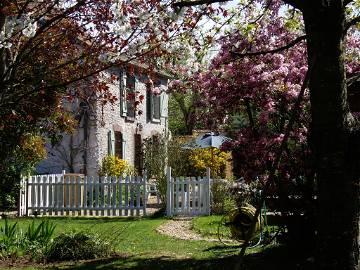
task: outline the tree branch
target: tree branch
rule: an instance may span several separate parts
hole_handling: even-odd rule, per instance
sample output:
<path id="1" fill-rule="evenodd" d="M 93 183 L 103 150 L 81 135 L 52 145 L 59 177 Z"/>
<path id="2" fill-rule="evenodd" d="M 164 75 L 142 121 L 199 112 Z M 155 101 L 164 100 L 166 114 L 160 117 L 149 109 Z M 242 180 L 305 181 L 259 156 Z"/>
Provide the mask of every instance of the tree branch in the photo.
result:
<path id="1" fill-rule="evenodd" d="M 221 2 L 228 2 L 233 0 L 196 0 L 194 1 L 183 1 L 177 2 L 173 4 L 173 7 L 180 8 L 191 6 L 195 6 L 205 4 L 209 4 Z"/>
<path id="2" fill-rule="evenodd" d="M 345 32 L 352 26 L 358 23 L 360 23 L 360 16 L 356 16 L 358 17 L 355 17 L 349 21 L 347 23 L 346 21 L 345 28 Z"/>
<path id="3" fill-rule="evenodd" d="M 285 3 L 290 5 L 297 9 L 302 10 L 303 7 L 302 2 L 303 4 L 303 0 L 283 0 L 284 3 L 285 1 Z"/>
<path id="4" fill-rule="evenodd" d="M 295 39 L 291 42 L 281 47 L 274 49 L 265 51 L 251 52 L 241 53 L 231 51 L 233 52 L 230 52 L 238 57 L 254 56 L 263 55 L 267 54 L 280 52 L 284 50 L 286 50 L 294 46 L 298 43 L 306 39 L 306 34 Z"/>
<path id="5" fill-rule="evenodd" d="M 355 0 L 345 0 L 343 6 L 344 4 L 344 7 L 350 3 L 354 1 Z"/>

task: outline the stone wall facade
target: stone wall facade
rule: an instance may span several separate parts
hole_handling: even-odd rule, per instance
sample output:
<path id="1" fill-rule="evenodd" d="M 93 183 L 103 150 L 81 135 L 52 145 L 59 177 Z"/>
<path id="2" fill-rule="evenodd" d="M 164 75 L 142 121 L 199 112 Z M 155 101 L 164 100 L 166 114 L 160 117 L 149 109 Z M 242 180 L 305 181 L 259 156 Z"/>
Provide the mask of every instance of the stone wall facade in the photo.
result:
<path id="1" fill-rule="evenodd" d="M 88 110 L 87 119 L 82 118 L 78 129 L 71 135 L 64 135 L 63 139 L 60 144 L 54 147 L 48 146 L 49 154 L 47 159 L 38 166 L 38 173 L 61 173 L 62 169 L 67 172 L 82 173 L 89 175 L 96 175 L 101 165 L 103 158 L 110 154 L 115 154 L 114 146 L 119 148 L 119 143 L 114 141 L 114 134 L 121 134 L 122 138 L 121 143 L 121 158 L 127 160 L 129 164 L 136 165 L 136 149 L 139 149 L 141 141 L 148 137 L 158 134 L 166 135 L 168 131 L 168 94 L 163 91 L 157 96 L 160 101 L 160 106 L 156 106 L 160 111 L 155 120 L 151 117 L 155 107 L 150 104 L 153 100 L 154 94 L 148 90 L 146 84 L 148 80 L 147 76 L 134 74 L 135 80 L 135 85 L 136 101 L 142 94 L 144 97 L 143 101 L 138 105 L 135 117 L 128 117 L 122 108 L 126 105 L 123 89 L 126 84 L 126 75 L 131 76 L 126 71 L 119 69 L 113 69 L 106 72 L 104 76 L 116 75 L 120 78 L 109 86 L 110 91 L 118 99 L 112 104 L 108 103 L 104 105 L 97 103 L 92 105 Z M 157 83 L 161 85 L 160 89 L 166 89 L 168 79 L 163 76 L 158 76 Z"/>

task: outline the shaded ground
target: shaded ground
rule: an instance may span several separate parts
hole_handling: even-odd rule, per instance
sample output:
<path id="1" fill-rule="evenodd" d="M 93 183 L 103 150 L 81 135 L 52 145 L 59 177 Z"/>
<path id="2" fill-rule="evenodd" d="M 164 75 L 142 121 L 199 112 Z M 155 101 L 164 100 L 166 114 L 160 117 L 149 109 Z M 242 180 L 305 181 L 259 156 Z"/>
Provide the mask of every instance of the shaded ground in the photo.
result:
<path id="1" fill-rule="evenodd" d="M 87 262 L 80 263 L 76 265 L 60 265 L 47 268 L 55 270 L 60 269 L 72 269 L 76 270 L 95 269 L 115 269 L 138 270 L 151 270 L 160 269 L 183 270 L 187 269 L 192 270 L 248 270 L 260 270 L 264 269 L 269 270 L 300 270 L 309 265 L 304 264 L 302 260 L 289 252 L 283 247 L 275 247 L 277 248 L 265 249 L 262 253 L 254 254 L 250 254 L 246 256 L 242 268 L 239 263 L 239 257 L 235 255 L 224 257 L 201 259 L 187 258 L 183 259 L 166 256 L 147 258 L 135 256 L 131 256 L 123 258 L 112 258 Z"/>

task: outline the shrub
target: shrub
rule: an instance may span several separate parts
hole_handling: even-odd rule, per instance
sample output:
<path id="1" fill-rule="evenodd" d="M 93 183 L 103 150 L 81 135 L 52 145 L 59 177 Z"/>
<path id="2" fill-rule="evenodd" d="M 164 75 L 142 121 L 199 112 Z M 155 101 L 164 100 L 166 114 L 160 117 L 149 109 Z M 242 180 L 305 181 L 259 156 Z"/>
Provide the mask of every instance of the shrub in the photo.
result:
<path id="1" fill-rule="evenodd" d="M 231 193 L 231 182 L 227 180 L 213 179 L 213 182 L 211 186 L 211 213 L 214 214 L 222 214 L 236 207 L 236 204 L 234 198 Z"/>
<path id="2" fill-rule="evenodd" d="M 99 238 L 98 234 L 91 234 L 84 232 L 73 232 L 69 233 L 65 233 L 61 234 L 55 238 L 48 251 L 46 256 L 48 261 L 62 261 L 71 260 L 92 259 L 109 256 L 112 252 L 112 249 L 109 243 Z"/>
<path id="3" fill-rule="evenodd" d="M 34 221 L 28 226 L 24 233 L 18 229 L 17 222 L 11 225 L 6 218 L 4 224 L 0 228 L 0 258 L 18 257 L 24 254 L 30 255 L 32 259 L 38 261 L 43 259 L 53 235 L 55 229 L 55 225 L 47 220 L 48 221 L 42 221 L 39 225 L 35 225 Z"/>
<path id="4" fill-rule="evenodd" d="M 155 184 L 160 196 L 161 201 L 164 208 L 166 201 L 166 187 L 167 183 L 165 169 L 166 171 L 167 151 L 167 140 L 165 137 L 158 135 L 153 136 L 145 139 L 143 144 L 144 154 L 144 167 L 146 168 L 149 178 L 155 178 L 156 180 Z"/>
<path id="5" fill-rule="evenodd" d="M 127 162 L 126 160 L 123 160 L 114 155 L 110 155 L 106 157 L 102 160 L 102 165 L 99 171 L 99 176 L 104 176 L 106 175 L 111 176 L 115 176 L 117 177 L 122 176 L 125 174 L 133 173 L 134 171 L 131 167 Z"/>
<path id="6" fill-rule="evenodd" d="M 195 171 L 193 172 L 197 175 L 206 175 L 206 168 L 210 168 L 213 176 L 218 177 L 224 177 L 225 171 L 226 163 L 229 158 L 229 154 L 225 152 L 215 148 L 206 148 L 204 149 L 196 149 L 192 150 L 190 154 L 189 159 L 190 164 L 194 167 Z"/>
<path id="7" fill-rule="evenodd" d="M 0 259 L 16 255 L 18 247 L 17 246 L 18 241 L 17 240 L 17 224 L 18 223 L 10 224 L 7 219 L 5 219 L 5 223 L 0 227 Z"/>
<path id="8" fill-rule="evenodd" d="M 35 221 L 34 221 L 29 225 L 25 234 L 25 237 L 31 242 L 36 241 L 45 245 L 50 241 L 53 234 L 56 226 L 48 220 L 44 221 L 43 221 L 37 226 L 35 226 Z"/>

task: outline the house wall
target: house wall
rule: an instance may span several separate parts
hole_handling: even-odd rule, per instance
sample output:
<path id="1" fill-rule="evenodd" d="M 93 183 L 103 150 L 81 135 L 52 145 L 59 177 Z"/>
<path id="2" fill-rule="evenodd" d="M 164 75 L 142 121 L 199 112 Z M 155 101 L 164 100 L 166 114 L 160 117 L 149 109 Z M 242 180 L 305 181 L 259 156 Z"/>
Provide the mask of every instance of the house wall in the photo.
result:
<path id="1" fill-rule="evenodd" d="M 120 85 L 120 79 L 109 86 L 111 92 L 117 99 L 113 105 L 109 103 L 103 106 L 98 103 L 93 105 L 89 110 L 87 140 L 84 140 L 84 119 L 82 119 L 78 129 L 71 135 L 64 134 L 60 143 L 54 147 L 47 145 L 48 153 L 48 158 L 39 164 L 37 167 L 37 173 L 61 173 L 63 169 L 67 172 L 84 173 L 88 175 L 96 175 L 101 165 L 102 159 L 108 155 L 108 131 L 120 131 L 123 136 L 125 149 L 124 154 L 125 159 L 132 165 L 134 165 L 135 159 L 135 134 L 140 134 L 142 140 L 156 134 L 165 134 L 167 131 L 167 121 L 168 101 L 167 94 L 162 93 L 162 106 L 160 122 L 149 121 L 147 114 L 147 104 L 146 77 L 136 76 L 136 89 L 139 93 L 137 95 L 144 95 L 144 100 L 138 107 L 138 111 L 142 111 L 141 115 L 137 114 L 132 121 L 123 116 L 121 110 Z M 119 75 L 120 69 L 112 69 L 103 74 L 104 76 Z M 79 104 L 74 104 L 73 111 L 79 113 Z M 167 78 L 161 78 L 161 84 L 167 85 Z"/>
<path id="2" fill-rule="evenodd" d="M 93 160 L 89 161 L 88 174 L 96 174 L 100 166 L 102 159 L 108 155 L 108 132 L 112 130 L 122 132 L 125 143 L 125 159 L 132 165 L 134 165 L 135 157 L 135 134 L 140 134 L 142 139 L 142 140 L 156 134 L 165 134 L 167 131 L 167 109 L 168 111 L 167 96 L 163 101 L 160 122 L 149 121 L 147 118 L 147 95 L 145 79 L 138 76 L 136 76 L 136 89 L 134 90 L 141 92 L 136 95 L 144 95 L 144 100 L 139 106 L 137 111 L 142 111 L 141 115 L 136 114 L 134 121 L 130 121 L 125 117 L 121 115 L 120 81 L 118 81 L 111 85 L 110 86 L 110 90 L 113 95 L 117 97 L 117 101 L 113 104 L 107 104 L 102 108 L 98 105 L 97 115 L 98 123 L 96 133 L 96 142 L 92 142 L 90 143 L 98 146 L 97 151 Z M 110 74 L 118 75 L 119 70 L 112 70 Z M 163 85 L 167 84 L 167 79 L 162 79 Z"/>

